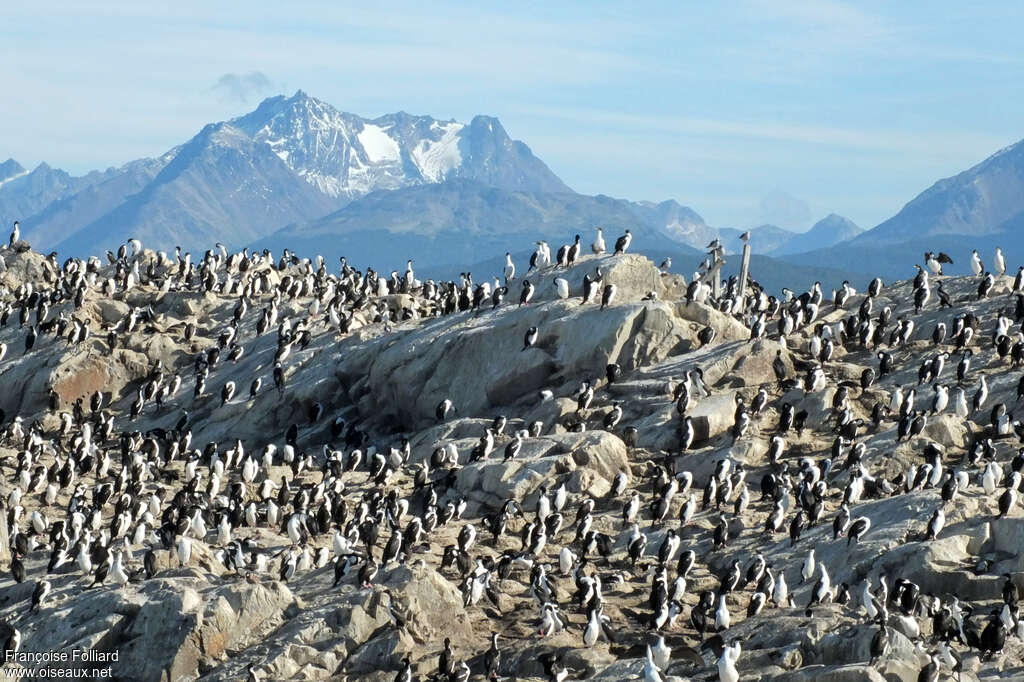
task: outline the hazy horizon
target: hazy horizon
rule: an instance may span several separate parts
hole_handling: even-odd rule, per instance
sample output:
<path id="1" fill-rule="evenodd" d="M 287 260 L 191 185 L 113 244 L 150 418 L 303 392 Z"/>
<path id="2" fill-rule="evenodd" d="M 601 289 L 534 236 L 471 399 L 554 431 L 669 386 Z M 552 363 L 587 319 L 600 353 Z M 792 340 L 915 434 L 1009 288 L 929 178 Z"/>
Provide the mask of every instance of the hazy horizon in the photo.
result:
<path id="1" fill-rule="evenodd" d="M 522 141 L 576 192 L 651 201 L 673 199 L 693 208 L 715 227 L 750 227 L 767 222 L 799 231 L 834 211 L 870 229 L 935 181 L 959 172 L 1023 137 L 1024 98 L 1005 85 L 1016 81 L 1024 59 L 1015 30 L 1024 7 L 1005 7 L 989 13 L 945 2 L 928 8 L 927 18 L 909 6 L 790 1 L 687 8 L 661 2 L 634 11 L 578 3 L 532 4 L 496 9 L 451 2 L 428 8 L 410 4 L 401 11 L 312 3 L 283 7 L 259 3 L 238 9 L 189 3 L 158 10 L 121 2 L 59 3 L 44 18 L 26 2 L 8 9 L 0 56 L 15 66 L 0 77 L 10 100 L 0 111 L 0 124 L 8 133 L 0 153 L 30 168 L 43 161 L 77 174 L 157 155 L 189 139 L 208 123 L 242 115 L 267 96 L 302 90 L 341 109 L 370 118 L 400 110 L 465 121 L 477 113 L 498 116 L 511 136 Z"/>

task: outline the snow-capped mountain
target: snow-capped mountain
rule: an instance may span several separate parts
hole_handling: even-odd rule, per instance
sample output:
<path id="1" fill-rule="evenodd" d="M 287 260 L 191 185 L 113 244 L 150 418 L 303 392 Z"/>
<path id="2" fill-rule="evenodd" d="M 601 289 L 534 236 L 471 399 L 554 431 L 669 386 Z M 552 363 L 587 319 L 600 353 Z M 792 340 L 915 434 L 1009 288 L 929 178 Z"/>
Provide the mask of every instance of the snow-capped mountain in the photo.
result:
<path id="1" fill-rule="evenodd" d="M 475 116 L 467 123 L 399 112 L 371 119 L 344 112 L 299 90 L 292 97 L 273 96 L 245 115 L 204 126 L 195 136 L 160 155 L 77 177 L 43 163 L 29 171 L 13 160 L 0 164 L 0 225 L 21 219 L 23 236 L 37 249 L 79 256 L 100 254 L 136 237 L 149 249 L 201 252 L 219 241 L 231 248 L 297 249 L 301 255 L 345 256 L 383 269 L 414 256 L 421 267 L 443 267 L 530 248 L 536 238 L 556 243 L 578 232 L 590 243 L 597 225 L 603 226 L 609 239 L 631 228 L 641 249 L 660 260 L 669 254 L 690 271 L 710 241 L 726 232 L 707 225 L 697 212 L 672 200 L 657 203 L 575 194 L 523 143 L 510 138 L 496 117 Z M 761 254 L 777 244 L 761 230 L 756 251 Z"/>
<path id="2" fill-rule="evenodd" d="M 469 125 L 454 121 L 439 121 L 427 116 L 416 116 L 401 112 L 370 119 L 339 111 L 330 105 L 299 91 L 290 98 L 279 96 L 265 100 L 254 112 L 228 122 L 258 142 L 265 143 L 293 171 L 324 194 L 332 197 L 355 198 L 379 190 L 442 182 L 454 178 L 473 179 L 507 189 L 539 191 L 570 191 L 524 144 L 511 140 L 497 119 L 477 115 Z"/>
<path id="3" fill-rule="evenodd" d="M 135 160 L 123 166 L 76 177 L 44 164 L 28 172 L 12 159 L 0 165 L 0 221 L 22 220 L 22 232 L 35 247 L 80 255 L 115 247 L 132 236 L 155 248 L 201 250 L 217 241 L 241 247 L 287 225 L 312 221 L 372 192 L 438 184 L 457 178 L 504 190 L 572 193 L 522 142 L 512 140 L 497 119 L 478 115 L 467 124 L 398 112 L 371 120 L 343 112 L 300 91 L 293 96 L 268 98 L 249 114 L 205 126 L 195 137 L 155 158 Z"/>

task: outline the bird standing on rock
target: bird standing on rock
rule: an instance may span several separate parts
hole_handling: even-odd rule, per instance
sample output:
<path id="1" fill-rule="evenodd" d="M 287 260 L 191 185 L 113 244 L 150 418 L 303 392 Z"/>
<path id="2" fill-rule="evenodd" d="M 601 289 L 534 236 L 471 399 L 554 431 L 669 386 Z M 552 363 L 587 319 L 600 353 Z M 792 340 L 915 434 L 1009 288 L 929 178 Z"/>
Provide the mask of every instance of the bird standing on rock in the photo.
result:
<path id="1" fill-rule="evenodd" d="M 527 331 L 524 336 L 524 344 L 522 350 L 524 351 L 534 346 L 536 343 L 538 336 L 538 327 L 532 326 Z"/>
<path id="2" fill-rule="evenodd" d="M 626 229 L 624 234 L 617 239 L 615 245 L 615 254 L 624 254 L 630 245 L 632 240 L 632 235 L 629 229 Z"/>
<path id="3" fill-rule="evenodd" d="M 533 284 L 528 280 L 523 280 L 522 290 L 520 298 L 520 306 L 529 304 L 534 294 L 535 288 Z"/>

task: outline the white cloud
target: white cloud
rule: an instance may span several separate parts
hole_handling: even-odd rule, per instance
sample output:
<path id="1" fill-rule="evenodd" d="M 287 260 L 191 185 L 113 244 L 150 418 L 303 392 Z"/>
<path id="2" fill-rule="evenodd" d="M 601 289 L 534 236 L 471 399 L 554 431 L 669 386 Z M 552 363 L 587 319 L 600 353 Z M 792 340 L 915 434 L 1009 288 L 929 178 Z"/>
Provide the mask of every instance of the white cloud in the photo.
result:
<path id="1" fill-rule="evenodd" d="M 223 74 L 209 90 L 228 100 L 243 103 L 248 103 L 255 97 L 273 91 L 274 85 L 266 75 L 258 70 L 243 74 L 229 73 Z"/>

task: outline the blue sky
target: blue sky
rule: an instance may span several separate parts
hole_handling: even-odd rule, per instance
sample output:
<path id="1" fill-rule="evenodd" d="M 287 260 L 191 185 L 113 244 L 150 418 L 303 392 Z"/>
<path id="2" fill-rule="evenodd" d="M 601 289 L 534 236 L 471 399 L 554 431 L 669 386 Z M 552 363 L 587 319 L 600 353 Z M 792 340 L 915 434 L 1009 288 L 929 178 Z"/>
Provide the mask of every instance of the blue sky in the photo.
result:
<path id="1" fill-rule="evenodd" d="M 477 112 L 496 116 L 576 191 L 650 200 L 677 199 L 719 226 L 751 226 L 770 219 L 801 230 L 829 212 L 838 212 L 869 228 L 892 214 L 919 191 L 1024 137 L 1024 48 L 1020 37 L 1024 3 L 848 3 L 832 1 L 757 0 L 726 3 L 484 3 L 387 3 L 387 9 L 338 2 L 240 3 L 178 2 L 164 8 L 129 2 L 6 2 L 0 27 L 0 89 L 0 159 L 12 156 L 28 167 L 42 161 L 79 173 L 161 153 L 194 135 L 206 123 L 248 112 L 264 96 L 301 89 L 342 109 L 370 117 L 400 110 L 466 121 Z"/>

